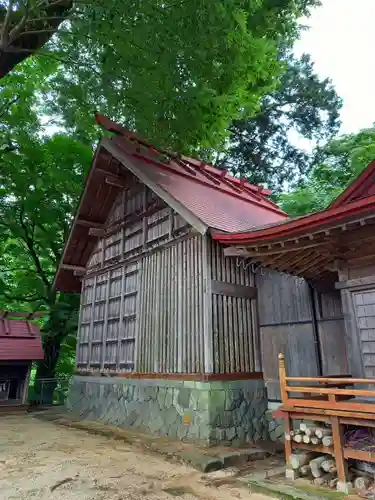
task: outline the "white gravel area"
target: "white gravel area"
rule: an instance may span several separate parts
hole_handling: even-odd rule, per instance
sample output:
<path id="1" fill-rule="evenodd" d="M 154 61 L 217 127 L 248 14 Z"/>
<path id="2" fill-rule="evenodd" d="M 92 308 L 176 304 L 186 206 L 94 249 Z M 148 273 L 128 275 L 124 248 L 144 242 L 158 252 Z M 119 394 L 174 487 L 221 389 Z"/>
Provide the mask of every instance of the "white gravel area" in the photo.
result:
<path id="1" fill-rule="evenodd" d="M 187 466 L 166 460 L 161 456 L 150 454 L 138 447 L 118 440 L 90 434 L 84 431 L 58 426 L 52 423 L 39 420 L 28 414 L 26 415 L 0 416 L 0 500 L 102 500 L 138 500 L 142 499 L 159 500 L 215 500 L 265 500 L 269 497 L 253 493 L 235 483 L 215 485 L 210 479 L 210 474 L 205 475 Z"/>

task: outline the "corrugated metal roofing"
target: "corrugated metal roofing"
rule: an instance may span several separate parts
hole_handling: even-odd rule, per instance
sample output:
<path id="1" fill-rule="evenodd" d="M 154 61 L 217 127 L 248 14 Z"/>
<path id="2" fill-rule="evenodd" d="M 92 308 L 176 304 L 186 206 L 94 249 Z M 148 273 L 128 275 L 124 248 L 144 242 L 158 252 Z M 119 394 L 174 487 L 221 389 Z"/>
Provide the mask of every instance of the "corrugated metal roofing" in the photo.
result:
<path id="1" fill-rule="evenodd" d="M 44 356 L 42 344 L 38 326 L 36 324 L 23 320 L 13 320 L 5 318 L 0 319 L 0 361 L 8 361 L 27 360 L 31 361 L 36 360 L 42 360 Z"/>

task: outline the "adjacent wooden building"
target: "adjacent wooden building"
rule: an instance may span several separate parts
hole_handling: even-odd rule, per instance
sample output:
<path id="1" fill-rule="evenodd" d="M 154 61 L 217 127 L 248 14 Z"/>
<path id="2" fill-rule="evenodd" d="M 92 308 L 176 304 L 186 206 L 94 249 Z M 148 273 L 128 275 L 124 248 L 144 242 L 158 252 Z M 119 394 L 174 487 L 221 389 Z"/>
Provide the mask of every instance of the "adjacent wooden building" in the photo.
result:
<path id="1" fill-rule="evenodd" d="M 32 361 L 40 360 L 44 359 L 42 344 L 39 329 L 37 324 L 31 321 L 36 315 L 24 313 L 18 313 L 7 311 L 0 311 L 0 406 L 18 406 L 26 403 L 27 393 Z"/>
<path id="2" fill-rule="evenodd" d="M 358 248 L 351 247 L 364 234 L 370 233 L 375 216 L 368 192 L 359 204 L 355 191 L 325 212 L 292 220 L 267 197 L 269 192 L 201 162 L 161 151 L 102 116 L 96 116 L 98 123 L 114 135 L 99 143 L 55 281 L 57 290 L 82 293 L 76 374 L 67 406 L 91 418 L 103 418 L 109 422 L 172 437 L 202 440 L 209 443 L 249 441 L 267 437 L 267 404 L 280 401 L 277 358 L 278 352 L 285 352 L 289 374 L 341 374 L 359 369 L 359 349 L 347 336 L 344 325 L 352 325 L 354 301 L 368 302 L 368 295 L 354 298 L 345 286 L 359 276 L 350 274 L 344 281 L 344 270 L 352 265 L 351 256 L 359 257 Z"/>

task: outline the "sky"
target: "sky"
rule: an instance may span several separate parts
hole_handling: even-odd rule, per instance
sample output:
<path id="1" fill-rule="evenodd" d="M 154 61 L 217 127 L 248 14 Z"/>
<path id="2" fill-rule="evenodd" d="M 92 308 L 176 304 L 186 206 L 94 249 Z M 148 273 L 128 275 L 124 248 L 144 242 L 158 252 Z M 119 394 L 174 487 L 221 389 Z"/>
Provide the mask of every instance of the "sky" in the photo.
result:
<path id="1" fill-rule="evenodd" d="M 302 34 L 300 41 L 295 45 L 295 51 L 298 55 L 304 52 L 310 53 L 315 63 L 316 72 L 322 77 L 329 77 L 333 82 L 339 95 L 343 98 L 343 108 L 341 114 L 342 124 L 341 133 L 357 132 L 359 129 L 369 127 L 375 122 L 375 57 L 374 53 L 375 45 L 375 0 L 322 0 L 322 6 L 314 10 L 310 18 L 302 22 L 311 28 Z"/>

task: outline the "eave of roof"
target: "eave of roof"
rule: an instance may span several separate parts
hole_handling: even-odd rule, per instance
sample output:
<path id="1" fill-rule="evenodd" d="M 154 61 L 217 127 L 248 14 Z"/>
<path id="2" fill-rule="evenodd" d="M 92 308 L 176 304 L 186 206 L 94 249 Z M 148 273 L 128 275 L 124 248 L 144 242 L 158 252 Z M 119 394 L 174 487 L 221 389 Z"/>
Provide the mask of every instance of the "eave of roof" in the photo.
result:
<path id="1" fill-rule="evenodd" d="M 301 236 L 302 234 L 311 232 L 318 228 L 323 230 L 332 225 L 339 223 L 344 223 L 354 217 L 364 215 L 375 211 L 375 195 L 373 195 L 359 200 L 322 211 L 293 219 L 289 219 L 264 228 L 256 228 L 250 231 L 237 233 L 223 234 L 219 232 L 212 231 L 212 238 L 224 244 L 239 245 L 260 243 L 284 238 Z"/>
<path id="2" fill-rule="evenodd" d="M 329 209 L 337 208 L 349 202 L 363 197 L 367 194 L 369 189 L 374 182 L 375 166 L 375 160 L 373 160 L 363 171 L 344 191 L 344 192 L 335 199 L 328 208 Z"/>

